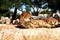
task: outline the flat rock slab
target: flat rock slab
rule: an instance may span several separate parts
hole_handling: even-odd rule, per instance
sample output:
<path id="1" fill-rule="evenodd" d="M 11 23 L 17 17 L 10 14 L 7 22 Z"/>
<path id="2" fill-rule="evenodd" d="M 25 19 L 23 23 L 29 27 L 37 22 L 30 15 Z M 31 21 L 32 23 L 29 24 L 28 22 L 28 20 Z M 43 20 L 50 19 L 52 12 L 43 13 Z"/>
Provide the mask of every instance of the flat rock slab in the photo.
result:
<path id="1" fill-rule="evenodd" d="M 15 28 L 12 28 L 8 29 L 4 29 L 0 31 L 0 40 L 60 40 L 60 28 L 52 28 L 54 29 L 43 28 L 31 29 L 21 29 Z"/>

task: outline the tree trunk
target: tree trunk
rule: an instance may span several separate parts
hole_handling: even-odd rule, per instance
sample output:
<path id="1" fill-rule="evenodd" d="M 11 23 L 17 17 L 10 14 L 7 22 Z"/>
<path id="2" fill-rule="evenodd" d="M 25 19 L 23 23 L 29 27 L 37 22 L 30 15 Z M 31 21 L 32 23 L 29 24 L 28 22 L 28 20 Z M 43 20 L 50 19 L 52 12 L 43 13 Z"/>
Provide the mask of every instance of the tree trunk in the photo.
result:
<path id="1" fill-rule="evenodd" d="M 38 7 L 36 13 L 35 11 L 35 16 L 38 16 Z"/>
<path id="2" fill-rule="evenodd" d="M 38 16 L 38 8 L 36 12 L 35 11 L 34 7 L 32 7 L 33 9 L 33 13 L 31 13 L 35 16 Z"/>
<path id="3" fill-rule="evenodd" d="M 12 17 L 13 20 L 17 19 L 16 18 L 17 8 L 15 7 L 14 13 Z"/>
<path id="4" fill-rule="evenodd" d="M 33 13 L 32 13 L 35 17 L 35 11 L 33 7 L 32 6 L 33 9 Z"/>

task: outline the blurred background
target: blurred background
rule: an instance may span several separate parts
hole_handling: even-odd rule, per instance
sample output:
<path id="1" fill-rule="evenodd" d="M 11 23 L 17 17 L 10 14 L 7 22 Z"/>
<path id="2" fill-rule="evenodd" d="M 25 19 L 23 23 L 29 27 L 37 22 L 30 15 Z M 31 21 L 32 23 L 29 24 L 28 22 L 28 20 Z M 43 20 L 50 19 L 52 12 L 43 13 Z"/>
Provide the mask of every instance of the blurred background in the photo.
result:
<path id="1" fill-rule="evenodd" d="M 33 14 L 31 15 L 38 16 L 40 14 L 46 14 L 50 13 L 52 14 L 58 12 L 60 12 L 60 7 L 59 3 L 60 5 L 60 0 L 0 0 L 0 19 L 1 17 L 2 16 L 7 17 L 11 17 L 12 15 L 12 19 L 15 19 L 19 17 L 19 14 L 20 16 L 23 11 L 27 11 L 31 13 Z M 52 12 L 53 13 L 51 13 L 51 12 Z"/>

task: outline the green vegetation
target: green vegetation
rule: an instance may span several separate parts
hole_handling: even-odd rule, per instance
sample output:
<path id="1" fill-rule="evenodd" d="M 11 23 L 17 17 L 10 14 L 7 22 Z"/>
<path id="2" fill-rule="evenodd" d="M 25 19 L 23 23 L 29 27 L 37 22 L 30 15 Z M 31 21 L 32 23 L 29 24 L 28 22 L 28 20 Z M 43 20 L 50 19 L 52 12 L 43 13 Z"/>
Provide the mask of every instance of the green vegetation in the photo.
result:
<path id="1" fill-rule="evenodd" d="M 48 14 L 52 12 L 47 10 L 45 11 L 43 11 L 39 14 Z"/>
<path id="2" fill-rule="evenodd" d="M 51 7 L 49 8 L 53 8 L 53 12 L 57 11 L 55 10 L 60 10 L 60 6 L 59 3 L 60 5 L 60 0 L 38 0 L 40 1 L 36 0 L 32 1 L 33 0 L 0 0 L 0 17 L 3 16 L 7 16 L 11 13 L 9 9 L 13 8 L 14 7 L 15 8 L 14 11 L 12 18 L 13 16 L 13 20 L 16 19 L 17 14 L 17 10 L 19 10 L 23 4 L 29 5 L 27 7 L 26 5 L 26 9 L 25 7 L 26 11 L 31 11 L 30 7 L 31 9 L 32 7 L 33 11 L 32 14 L 36 16 L 38 16 L 39 10 L 38 12 L 39 8 L 41 8 L 42 3 L 41 5 L 42 2 L 47 2 L 48 4 L 48 8 Z M 42 14 L 50 13 L 47 11 L 43 11 L 43 12 L 40 13 Z M 36 11 L 37 10 L 36 12 L 34 8 L 34 7 L 37 7 Z M 44 6 L 44 8 L 45 8 L 45 7 Z M 21 11 L 22 11 L 22 10 L 21 9 Z"/>

